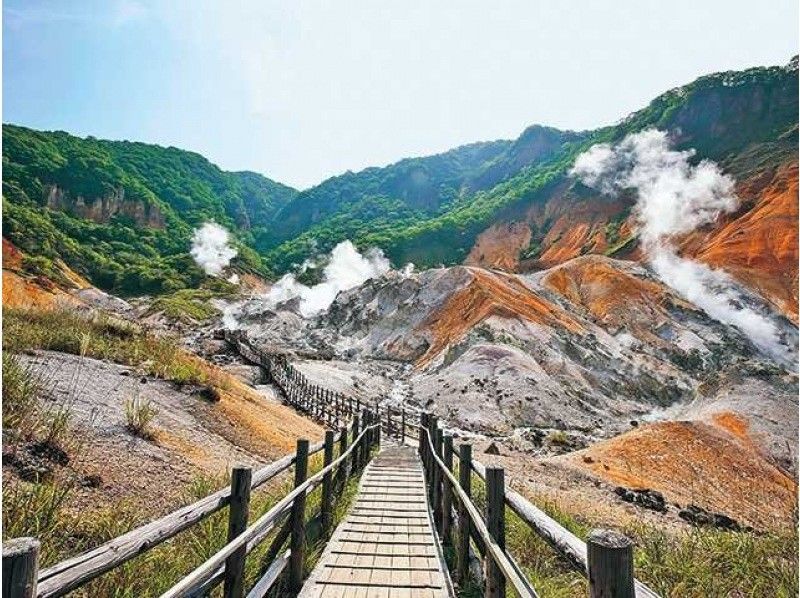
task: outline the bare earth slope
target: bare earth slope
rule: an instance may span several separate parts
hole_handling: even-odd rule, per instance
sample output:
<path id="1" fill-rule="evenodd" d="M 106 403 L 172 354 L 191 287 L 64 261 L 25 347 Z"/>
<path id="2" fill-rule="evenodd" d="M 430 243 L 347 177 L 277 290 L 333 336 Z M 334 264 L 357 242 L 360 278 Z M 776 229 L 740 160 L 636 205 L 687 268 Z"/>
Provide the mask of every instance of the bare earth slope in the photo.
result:
<path id="1" fill-rule="evenodd" d="M 797 376 L 790 366 L 797 356 L 797 327 L 755 294 L 740 289 L 749 305 L 773 320 L 783 335 L 785 359 L 779 362 L 759 352 L 738 330 L 714 320 L 663 284 L 642 264 L 588 254 L 539 273 L 523 276 L 471 267 L 435 269 L 408 276 L 393 272 L 339 295 L 329 310 L 311 321 L 297 317 L 295 302 L 268 308 L 256 300 L 244 308 L 243 326 L 267 350 L 288 351 L 305 372 L 322 384 L 338 379 L 337 388 L 360 396 L 432 409 L 461 433 L 494 436 L 527 459 L 571 452 L 562 465 L 610 483 L 661 489 L 670 500 L 724 510 L 760 527 L 788 517 L 797 494 L 791 476 L 797 469 L 797 456 L 791 448 L 797 436 Z M 765 481 L 759 493 L 776 496 L 774 509 L 758 513 L 759 494 L 735 504 L 759 478 Z M 689 488 L 710 488 L 705 501 L 693 495 Z M 714 462 L 709 455 L 731 455 Z"/>

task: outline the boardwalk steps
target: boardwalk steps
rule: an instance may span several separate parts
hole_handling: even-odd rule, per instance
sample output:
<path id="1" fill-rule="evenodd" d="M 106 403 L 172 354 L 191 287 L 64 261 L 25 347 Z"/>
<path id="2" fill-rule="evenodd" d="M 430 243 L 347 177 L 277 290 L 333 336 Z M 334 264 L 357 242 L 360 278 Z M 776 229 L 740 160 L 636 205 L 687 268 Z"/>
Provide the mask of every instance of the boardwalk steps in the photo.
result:
<path id="1" fill-rule="evenodd" d="M 299 595 L 303 598 L 444 598 L 454 595 L 426 498 L 425 483 L 420 459 L 412 447 L 395 445 L 384 449 L 366 468 L 362 477 L 357 498 L 348 516 L 338 527 Z"/>
<path id="2" fill-rule="evenodd" d="M 226 338 L 242 355 L 260 366 L 282 391 L 286 402 L 329 428 L 322 443 L 311 445 L 307 439 L 298 439 L 296 452 L 256 471 L 238 467 L 232 473 L 232 485 L 92 549 L 39 571 L 39 543 L 33 538 L 17 538 L 3 544 L 3 595 L 12 598 L 55 598 L 79 589 L 83 595 L 93 595 L 86 584 L 170 539 L 219 511 L 226 511 L 229 519 L 227 544 L 161 594 L 163 598 L 206 596 L 220 585 L 225 598 L 307 597 L 418 598 L 453 596 L 453 587 L 442 556 L 442 545 L 454 553 L 453 579 L 462 587 L 477 582 L 485 598 L 504 598 L 507 586 L 522 598 L 539 596 L 505 544 L 505 513 L 509 510 L 587 578 L 590 597 L 612 596 L 620 598 L 658 598 L 657 594 L 633 577 L 633 545 L 625 536 L 608 530 L 595 530 L 585 543 L 504 483 L 503 469 L 487 467 L 472 458 L 472 447 L 449 433 L 432 413 L 392 409 L 377 402 L 366 403 L 311 383 L 285 356 L 271 354 L 251 345 L 244 332 L 226 332 Z M 293 468 L 294 489 L 258 517 L 248 511 L 250 493 Z M 351 476 L 363 475 L 355 503 L 331 537 L 332 517 L 338 493 Z M 304 582 L 307 530 L 316 520 L 323 539 L 330 537 L 320 561 Z M 248 590 L 244 586 L 244 566 L 251 551 L 267 539 L 269 560 L 261 564 L 261 578 Z M 485 508 L 479 509 L 472 500 L 473 480 L 485 488 Z M 323 468 L 309 476 L 308 457 L 323 451 Z M 305 497 L 319 488 L 322 493 L 313 513 L 307 512 Z M 416 450 L 404 445 L 413 439 Z"/>

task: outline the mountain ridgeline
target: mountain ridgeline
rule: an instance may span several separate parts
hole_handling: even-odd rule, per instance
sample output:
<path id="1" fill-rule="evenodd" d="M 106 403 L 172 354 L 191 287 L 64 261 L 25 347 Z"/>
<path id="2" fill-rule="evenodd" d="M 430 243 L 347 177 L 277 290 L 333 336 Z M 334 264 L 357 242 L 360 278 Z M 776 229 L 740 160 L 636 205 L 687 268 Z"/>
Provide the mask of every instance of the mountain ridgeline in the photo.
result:
<path id="1" fill-rule="evenodd" d="M 525 221 L 526 232 L 512 257 L 514 264 L 527 257 L 529 266 L 554 243 L 555 218 L 542 208 L 555 198 L 608 202 L 608 198 L 593 195 L 567 175 L 577 155 L 595 143 L 616 141 L 632 133 L 655 127 L 669 131 L 678 148 L 694 148 L 697 159 L 712 158 L 738 179 L 792 161 L 797 150 L 798 74 L 796 57 L 787 65 L 713 74 L 667 92 L 616 125 L 576 133 L 537 125 L 527 128 L 518 139 L 475 143 L 432 156 L 406 159 L 386 167 L 344 173 L 301 193 L 254 173 L 224 172 L 195 153 L 152 145 L 78 138 L 63 132 L 42 132 L 4 124 L 3 164 L 4 236 L 30 255 L 62 260 L 100 287 L 123 295 L 166 292 L 198 284 L 204 276 L 187 254 L 192 228 L 211 219 L 232 230 L 239 250 L 234 266 L 266 275 L 283 272 L 348 238 L 360 247 L 380 246 L 397 266 L 411 261 L 421 267 L 460 263 L 470 259 L 480 235 L 495 224 Z M 630 206 L 609 206 L 602 226 L 619 226 Z M 587 246 L 585 252 L 604 252 L 607 248 Z M 541 215 L 531 216 L 539 205 Z"/>

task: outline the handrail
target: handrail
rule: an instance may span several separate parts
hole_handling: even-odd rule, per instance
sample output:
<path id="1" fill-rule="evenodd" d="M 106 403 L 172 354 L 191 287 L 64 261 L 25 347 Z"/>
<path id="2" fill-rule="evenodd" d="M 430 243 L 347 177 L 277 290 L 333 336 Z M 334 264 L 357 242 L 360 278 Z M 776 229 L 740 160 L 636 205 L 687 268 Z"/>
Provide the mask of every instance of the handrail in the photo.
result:
<path id="1" fill-rule="evenodd" d="M 91 550 L 60 562 L 40 572 L 38 579 L 38 598 L 62 596 L 114 568 L 151 549 L 228 505 L 231 489 L 230 485 L 214 493 L 151 522 L 134 529 Z M 296 459 L 294 452 L 262 468 L 254 473 L 251 484 L 251 489 L 257 488 L 292 466 Z M 316 454 L 324 448 L 324 443 L 320 442 L 309 447 L 309 455 Z"/>
<path id="2" fill-rule="evenodd" d="M 346 451 L 330 464 L 295 488 L 243 532 L 227 544 L 166 592 L 162 594 L 160 598 L 174 598 L 186 596 L 214 575 L 218 567 L 224 564 L 226 559 L 256 536 L 286 510 L 290 508 L 295 498 L 309 488 L 316 487 L 322 480 L 325 474 L 331 471 L 347 458 L 354 449 L 359 446 L 362 439 L 367 433 L 375 429 L 380 424 L 374 424 L 365 427 Z"/>
<path id="3" fill-rule="evenodd" d="M 554 549 L 568 560 L 573 567 L 584 575 L 588 575 L 588 558 L 586 545 L 583 541 L 518 493 L 506 487 L 505 496 L 506 504 L 527 524 Z M 644 583 L 634 578 L 635 593 L 637 598 L 659 598 L 661 597 Z M 472 459 L 471 468 L 482 480 L 486 480 L 485 466 L 479 461 Z"/>
<path id="4" fill-rule="evenodd" d="M 537 594 L 511 561 L 505 551 L 499 546 L 486 526 L 482 516 L 443 461 L 438 457 L 428 430 L 422 427 L 427 439 L 430 455 L 439 468 L 445 475 L 460 502 L 464 505 L 477 532 L 484 541 L 486 548 L 495 564 L 499 567 L 506 579 L 510 581 L 517 593 L 523 598 L 538 598 Z"/>

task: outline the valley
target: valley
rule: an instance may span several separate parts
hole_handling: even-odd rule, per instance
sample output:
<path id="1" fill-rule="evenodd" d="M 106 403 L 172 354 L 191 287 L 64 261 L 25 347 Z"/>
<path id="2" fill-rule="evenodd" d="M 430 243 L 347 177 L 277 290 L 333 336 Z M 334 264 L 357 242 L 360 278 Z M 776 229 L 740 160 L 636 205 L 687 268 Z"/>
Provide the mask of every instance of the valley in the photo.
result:
<path id="1" fill-rule="evenodd" d="M 637 542 L 637 570 L 664 595 L 699 596 L 724 577 L 728 595 L 760 595 L 773 577 L 786 596 L 796 591 L 798 388 L 798 253 L 797 56 L 786 65 L 708 75 L 659 97 L 614 125 L 580 133 L 533 125 L 516 139 L 473 143 L 447 152 L 335 176 L 310 189 L 298 191 L 255 173 L 223 171 L 196 153 L 141 143 L 106 141 L 3 124 L 3 438 L 4 525 L 11 535 L 41 536 L 47 565 L 85 550 L 217 489 L 236 462 L 260 467 L 291 452 L 298 438 L 321 439 L 324 427 L 292 408 L 280 388 L 236 343 L 261 356 L 285 359 L 313 384 L 368 404 L 434 414 L 457 441 L 470 441 L 481 462 L 506 468 L 507 484 L 582 538 L 592 526 L 622 529 Z M 524 564 L 567 597 L 586 593 L 566 564 L 533 551 Z M 173 574 L 205 559 L 216 539 L 201 528 L 182 549 Z M 145 595 L 153 589 L 119 571 L 95 592 L 127 584 Z M 725 558 L 738 542 L 748 565 L 728 576 Z M 30 505 L 52 516 L 27 528 L 20 515 Z M 150 560 L 156 588 L 169 587 Z M 688 559 L 699 564 L 690 572 L 675 564 Z"/>

